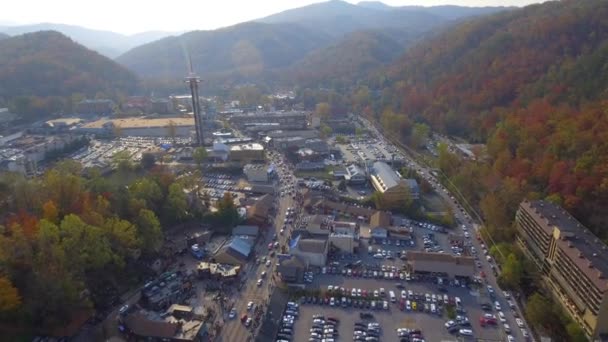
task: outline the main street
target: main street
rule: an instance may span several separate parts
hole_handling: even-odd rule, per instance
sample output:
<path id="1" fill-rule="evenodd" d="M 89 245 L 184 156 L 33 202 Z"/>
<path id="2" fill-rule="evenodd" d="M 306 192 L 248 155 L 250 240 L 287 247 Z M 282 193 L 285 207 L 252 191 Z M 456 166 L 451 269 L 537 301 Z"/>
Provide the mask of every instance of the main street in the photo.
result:
<path id="1" fill-rule="evenodd" d="M 281 190 L 286 186 L 284 182 L 279 182 L 280 186 L 277 187 L 276 215 L 267 233 L 262 236 L 262 241 L 256 247 L 256 257 L 261 258 L 265 256 L 272 261 L 271 267 L 267 267 L 263 262 L 257 263 L 253 261 L 246 266 L 246 275 L 243 279 L 242 288 L 236 293 L 229 297 L 229 301 L 234 303 L 234 307 L 237 313 L 235 319 L 229 319 L 228 315 L 230 307 L 226 310 L 224 317 L 225 323 L 221 333 L 218 337 L 219 341 L 227 342 L 238 341 L 247 341 L 249 337 L 253 338 L 254 334 L 257 329 L 253 324 L 247 328 L 240 319 L 245 314 L 249 317 L 254 318 L 254 311 L 247 311 L 247 305 L 250 301 L 261 307 L 266 311 L 267 304 L 273 289 L 276 284 L 273 279 L 277 265 L 277 257 L 269 258 L 270 251 L 268 248 L 268 244 L 273 242 L 273 236 L 276 232 L 278 243 L 283 247 L 286 243 L 289 235 L 289 231 L 279 234 L 280 229 L 283 227 L 287 209 L 294 206 L 294 201 L 290 195 L 281 196 Z M 287 180 L 293 177 L 287 167 L 285 172 L 281 170 L 279 172 L 280 178 Z M 261 278 L 261 273 L 265 271 L 266 275 L 261 286 L 257 286 L 257 280 Z M 280 247 L 274 250 L 276 254 L 280 252 Z"/>
<path id="2" fill-rule="evenodd" d="M 378 128 L 365 119 L 361 118 L 362 123 L 372 131 L 378 139 L 385 140 L 393 144 L 406 158 L 411 167 L 416 170 L 419 175 L 428 180 L 436 191 L 450 207 L 458 223 L 455 229 L 456 234 L 464 234 L 463 225 L 470 233 L 471 237 L 469 241 L 472 245 L 479 253 L 479 255 L 483 255 L 481 244 L 476 238 L 478 232 L 484 222 L 476 222 L 473 217 L 469 217 L 461 208 L 465 208 L 457 200 L 458 197 L 453 196 L 447 188 L 444 190 L 441 184 L 435 177 L 430 168 L 417 162 L 401 144 L 388 136 L 385 137 Z M 511 327 L 511 335 L 518 341 L 526 341 L 521 331 L 516 324 L 514 312 L 516 312 L 518 317 L 523 317 L 517 303 L 515 310 L 511 310 L 507 304 L 507 300 L 503 292 L 498 285 L 497 280 L 492 271 L 490 263 L 483 256 L 478 259 L 482 265 L 482 269 L 485 274 L 485 279 L 486 285 L 491 285 L 495 290 L 495 301 L 499 302 L 506 317 L 506 323 Z M 506 342 L 506 335 L 503 328 L 499 326 L 501 340 Z M 487 289 L 485 286 L 480 289 L 480 295 L 487 295 Z M 487 297 L 485 302 L 489 302 L 494 305 Z M 533 340 L 532 334 L 529 334 L 531 340 Z M 469 319 L 478 319 L 476 316 Z M 525 329 L 529 330 L 527 324 Z M 486 248 L 490 248 L 489 244 Z"/>

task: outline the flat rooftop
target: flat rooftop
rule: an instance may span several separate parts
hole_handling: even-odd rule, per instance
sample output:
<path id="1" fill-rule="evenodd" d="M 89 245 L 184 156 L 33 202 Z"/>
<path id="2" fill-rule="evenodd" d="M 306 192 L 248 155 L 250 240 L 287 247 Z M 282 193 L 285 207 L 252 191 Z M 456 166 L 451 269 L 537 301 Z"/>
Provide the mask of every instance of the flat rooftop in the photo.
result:
<path id="1" fill-rule="evenodd" d="M 111 119 L 102 119 L 83 125 L 83 128 L 103 128 L 108 123 L 112 123 L 114 126 L 122 128 L 144 128 L 163 127 L 167 127 L 172 124 L 178 127 L 187 126 L 194 126 L 194 118 L 174 117 L 176 118 L 133 118 Z"/>
<path id="2" fill-rule="evenodd" d="M 230 149 L 231 151 L 250 150 L 264 150 L 264 148 L 261 144 L 257 143 L 250 143 L 246 144 L 243 144 L 231 146 Z"/>
<path id="3" fill-rule="evenodd" d="M 608 290 L 608 256 L 608 246 L 604 243 L 588 229 L 578 221 L 564 209 L 552 203 L 540 200 L 536 201 L 524 201 L 521 206 L 527 206 L 531 209 L 545 221 L 540 224 L 544 229 L 556 227 L 560 232 L 560 238 L 558 244 L 565 254 L 601 289 Z"/>

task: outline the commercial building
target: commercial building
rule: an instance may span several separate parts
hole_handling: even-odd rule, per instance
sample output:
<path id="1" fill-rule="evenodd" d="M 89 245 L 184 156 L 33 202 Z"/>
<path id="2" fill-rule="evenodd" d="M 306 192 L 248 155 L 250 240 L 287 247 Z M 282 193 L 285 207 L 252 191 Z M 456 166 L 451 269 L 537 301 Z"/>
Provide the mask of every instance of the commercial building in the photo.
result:
<path id="1" fill-rule="evenodd" d="M 152 313 L 135 312 L 128 315 L 123 320 L 126 331 L 136 339 L 142 339 L 148 341 L 173 341 L 177 342 L 194 341 L 199 341 L 199 334 L 204 323 L 200 317 L 194 315 L 191 307 L 180 305 L 172 305 L 167 312 L 169 315 L 164 318 L 162 318 Z"/>
<path id="2" fill-rule="evenodd" d="M 326 236 L 331 233 L 331 217 L 324 215 L 312 215 L 303 218 L 303 222 L 306 226 L 306 230 L 310 235 Z"/>
<path id="3" fill-rule="evenodd" d="M 171 118 L 145 118 L 131 117 L 133 118 L 111 119 L 102 119 L 82 125 L 79 129 L 82 133 L 87 133 L 105 135 L 131 136 L 154 137 L 171 137 L 172 135 L 176 137 L 190 137 L 194 128 L 194 118 L 175 117 Z"/>
<path id="4" fill-rule="evenodd" d="M 141 291 L 141 302 L 145 307 L 157 310 L 165 308 L 173 303 L 178 302 L 185 298 L 189 297 L 192 290 L 192 283 L 188 280 L 174 273 L 168 274 L 152 282 L 147 283 Z"/>
<path id="5" fill-rule="evenodd" d="M 419 198 L 419 191 L 417 182 L 412 179 L 404 179 L 386 163 L 382 162 L 375 162 L 373 165 L 373 174 L 370 176 L 372 184 L 375 190 L 383 194 L 383 198 L 387 206 L 391 207 L 400 205 L 408 195 L 415 200 Z"/>
<path id="6" fill-rule="evenodd" d="M 233 265 L 241 265 L 245 264 L 248 260 L 253 250 L 253 240 L 239 237 L 233 237 L 232 239 L 221 247 L 214 256 L 215 263 L 219 263 Z"/>
<path id="7" fill-rule="evenodd" d="M 262 226 L 270 222 L 270 218 L 269 214 L 273 207 L 273 198 L 269 193 L 260 197 L 256 200 L 254 204 L 247 208 L 247 221 L 249 224 L 253 224 Z"/>
<path id="8" fill-rule="evenodd" d="M 350 184 L 358 184 L 365 183 L 367 179 L 366 175 L 363 169 L 362 169 L 355 164 L 351 164 L 346 167 L 346 173 L 344 176 L 345 181 Z"/>
<path id="9" fill-rule="evenodd" d="M 303 282 L 304 274 L 308 268 L 308 264 L 306 260 L 296 255 L 288 255 L 288 257 L 279 259 L 279 263 L 277 266 L 277 271 L 279 274 L 282 281 L 288 283 L 302 284 Z"/>
<path id="10" fill-rule="evenodd" d="M 226 281 L 235 280 L 237 277 L 241 269 L 241 267 L 237 265 L 231 265 L 215 263 L 202 262 L 197 265 L 198 276 L 203 279 L 212 279 Z"/>
<path id="11" fill-rule="evenodd" d="M 302 259 L 309 265 L 317 266 L 320 267 L 325 265 L 327 260 L 328 247 L 328 243 L 327 239 L 303 238 L 303 235 L 297 235 L 289 244 L 289 253 Z"/>
<path id="12" fill-rule="evenodd" d="M 407 265 L 411 273 L 434 274 L 450 278 L 459 277 L 471 278 L 475 276 L 476 270 L 475 261 L 473 257 L 463 256 L 457 256 L 446 253 L 434 253 L 414 251 L 409 251 L 406 253 Z"/>
<path id="13" fill-rule="evenodd" d="M 269 179 L 269 171 L 270 171 L 268 166 L 264 164 L 246 164 L 243 168 L 243 172 L 247 178 L 248 182 L 261 182 L 266 183 Z"/>
<path id="14" fill-rule="evenodd" d="M 307 122 L 308 114 L 304 112 L 294 111 L 287 112 L 263 112 L 243 113 L 231 115 L 229 119 L 230 123 L 244 131 L 254 132 L 274 130 L 301 130 L 306 129 L 308 124 Z"/>
<path id="15" fill-rule="evenodd" d="M 517 239 L 518 244 L 543 274 L 543 279 L 549 290 L 576 322 L 580 324 L 588 337 L 593 340 L 606 340 L 608 336 L 608 247 L 585 227 L 562 208 L 554 204 L 543 201 L 522 201 L 516 215 Z"/>
<path id="16" fill-rule="evenodd" d="M 259 227 L 256 225 L 239 225 L 235 227 L 234 227 L 232 231 L 232 235 L 236 237 L 239 237 L 247 239 L 256 240 L 259 235 Z"/>
<path id="17" fill-rule="evenodd" d="M 46 121 L 45 124 L 46 127 L 51 129 L 58 130 L 66 130 L 72 127 L 74 127 L 81 122 L 82 122 L 82 119 L 78 118 L 58 118 L 60 119 L 55 119 Z"/>
<path id="18" fill-rule="evenodd" d="M 373 228 L 379 227 L 383 228 L 387 228 L 391 225 L 392 217 L 390 213 L 389 212 L 381 211 L 377 211 L 371 216 L 370 221 L 370 227 Z"/>

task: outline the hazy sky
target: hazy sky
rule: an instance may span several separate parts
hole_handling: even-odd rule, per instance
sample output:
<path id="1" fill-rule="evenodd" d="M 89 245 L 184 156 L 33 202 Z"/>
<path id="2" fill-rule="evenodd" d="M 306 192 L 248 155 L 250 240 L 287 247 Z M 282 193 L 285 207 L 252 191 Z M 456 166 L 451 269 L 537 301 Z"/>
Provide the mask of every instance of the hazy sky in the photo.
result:
<path id="1" fill-rule="evenodd" d="M 81 0 L 8 0 L 3 2 L 0 14 L 0 24 L 22 24 L 46 22 L 70 24 L 130 34 L 149 30 L 178 31 L 198 29 L 214 29 L 261 17 L 287 9 L 299 7 L 321 1 L 317 0 L 154 0 L 105 0 L 101 1 Z M 421 5 L 428 6 L 446 4 L 469 6 L 523 6 L 542 1 L 538 0 L 387 0 L 383 3 L 395 6 L 402 5 Z M 360 0 L 349 0 L 348 2 L 356 3 Z"/>

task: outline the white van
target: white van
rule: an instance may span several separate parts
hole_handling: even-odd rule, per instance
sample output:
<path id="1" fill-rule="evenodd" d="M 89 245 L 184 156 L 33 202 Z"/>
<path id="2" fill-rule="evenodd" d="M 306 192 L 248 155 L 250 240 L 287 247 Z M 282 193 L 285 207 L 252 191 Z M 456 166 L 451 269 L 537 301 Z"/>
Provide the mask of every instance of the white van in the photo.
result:
<path id="1" fill-rule="evenodd" d="M 389 294 L 391 302 L 394 303 L 396 302 L 396 297 L 394 291 L 390 290 L 392 291 L 389 291 Z"/>

